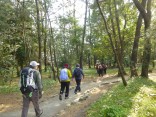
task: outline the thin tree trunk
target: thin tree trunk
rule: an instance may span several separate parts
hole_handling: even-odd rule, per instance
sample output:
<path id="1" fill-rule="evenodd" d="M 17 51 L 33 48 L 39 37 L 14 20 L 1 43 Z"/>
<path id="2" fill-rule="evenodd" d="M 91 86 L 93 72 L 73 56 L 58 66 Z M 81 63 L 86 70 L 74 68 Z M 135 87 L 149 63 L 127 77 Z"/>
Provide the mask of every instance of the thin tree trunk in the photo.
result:
<path id="1" fill-rule="evenodd" d="M 45 30 L 44 35 L 45 33 L 44 46 L 44 64 L 45 66 L 44 71 L 47 72 L 47 30 L 46 29 L 48 28 L 47 19 L 47 11 L 46 0 L 44 0 L 44 6 L 45 12 L 44 10 L 45 15 L 44 13 L 45 17 Z"/>
<path id="2" fill-rule="evenodd" d="M 86 31 L 86 24 L 87 14 L 88 0 L 86 0 L 86 5 L 85 12 L 84 25 L 83 33 L 82 40 L 81 50 L 80 57 L 80 66 L 83 70 L 83 64 L 82 66 L 83 62 L 82 64 L 83 60 L 83 56 L 84 46 L 84 42 Z"/>
<path id="3" fill-rule="evenodd" d="M 93 58 L 94 63 L 94 67 L 95 69 L 97 57 L 94 55 Z"/>
<path id="4" fill-rule="evenodd" d="M 148 78 L 148 73 L 150 61 L 151 51 L 151 40 L 149 36 L 148 34 L 147 36 L 147 32 L 150 27 L 151 17 L 151 0 L 144 0 L 145 3 L 146 1 L 147 9 L 145 9 L 141 3 L 137 0 L 133 0 L 134 3 L 137 8 L 140 12 L 140 13 L 142 16 L 144 20 L 145 30 L 145 41 L 143 55 L 142 69 L 141 74 L 142 77 Z"/>
<path id="5" fill-rule="evenodd" d="M 39 70 L 41 74 L 42 72 L 42 67 L 41 54 L 41 36 L 40 25 L 40 21 L 39 8 L 39 3 L 38 2 L 40 1 L 36 0 L 35 0 L 36 4 L 37 20 L 37 26 L 38 40 L 38 46 L 39 50 L 38 57 L 38 62 L 40 63 Z"/>
<path id="6" fill-rule="evenodd" d="M 26 40 L 26 36 L 25 23 L 25 18 L 20 19 L 22 20 L 22 36 L 24 47 L 25 55 L 29 56 L 27 57 L 26 57 L 24 62 L 22 62 L 22 64 L 21 68 L 23 68 L 25 64 L 25 61 L 26 62 L 30 62 L 30 56 L 29 52 L 30 54 L 29 47 L 29 41 Z M 22 14 L 26 13 L 25 12 L 25 0 L 23 0 L 22 5 L 23 9 L 22 7 Z M 29 60 L 29 61 L 28 61 L 28 60 Z"/>
<path id="7" fill-rule="evenodd" d="M 49 45 L 50 51 L 51 64 L 51 68 L 53 72 L 54 81 L 55 80 L 56 80 L 55 67 L 54 66 L 53 59 L 52 55 L 53 57 L 52 50 L 52 45 L 53 47 L 53 51 L 55 51 L 54 45 L 53 46 L 52 41 L 53 41 L 53 44 L 54 42 L 53 39 L 54 40 L 53 36 L 53 32 L 51 24 L 51 21 L 50 23 L 50 34 L 51 36 Z M 60 83 L 60 80 L 58 76 L 58 75 L 57 73 L 57 77 Z M 54 59 L 57 59 L 55 57 L 54 57 Z M 48 16 L 49 16 L 49 15 L 48 14 Z M 55 61 L 55 60 L 54 60 L 54 61 Z"/>
<path id="8" fill-rule="evenodd" d="M 76 55 L 76 60 L 79 60 L 80 55 L 79 50 L 79 46 L 77 42 L 75 49 L 76 53 L 77 57 Z M 76 35 L 77 37 L 76 25 L 76 21 L 74 21 L 74 36 L 75 40 L 77 38 Z M 73 14 L 74 19 L 76 19 L 75 12 L 76 11 L 75 8 L 76 0 L 74 0 Z"/>
<path id="9" fill-rule="evenodd" d="M 55 81 L 56 79 L 55 75 L 56 77 L 55 72 L 53 61 L 52 55 L 53 55 L 52 53 L 52 49 L 51 45 L 52 47 L 51 41 L 53 40 L 50 39 L 49 47 L 50 51 L 51 65 L 50 63 L 51 69 L 53 72 L 53 77 Z M 58 78 L 58 80 L 59 80 L 59 79 Z"/>
<path id="10" fill-rule="evenodd" d="M 57 60 L 56 60 L 56 52 L 55 51 L 56 49 L 55 49 L 55 40 L 54 40 L 54 36 L 53 36 L 53 29 L 52 29 L 52 24 L 51 24 L 50 18 L 49 18 L 49 15 L 48 15 L 49 23 L 50 23 L 50 35 L 51 35 L 51 38 L 50 38 L 50 44 L 49 44 L 49 48 L 50 48 L 51 66 L 52 66 L 53 76 L 54 76 L 54 80 L 56 80 L 56 76 L 59 82 L 60 82 L 60 79 L 59 79 L 59 68 L 58 68 Z M 57 71 L 55 71 L 54 63 L 55 63 L 56 69 Z M 53 47 L 53 54 L 52 54 L 52 47 Z M 54 56 L 54 59 L 52 58 L 52 56 Z M 53 43 L 52 43 L 53 40 Z M 51 47 L 51 46 L 53 46 Z M 54 63 L 53 62 L 54 61 Z M 57 73 L 57 74 L 56 73 Z"/>
<path id="11" fill-rule="evenodd" d="M 121 36 L 121 32 L 120 29 L 121 31 L 119 21 L 119 17 L 118 13 L 119 15 L 117 8 L 116 9 L 117 4 L 116 6 L 116 0 L 114 0 L 115 14 L 116 21 L 117 25 L 118 37 L 120 43 L 117 44 L 120 46 L 116 46 L 119 48 L 117 48 L 118 50 L 118 56 L 121 66 L 121 68 L 124 74 L 126 74 L 126 73 L 123 66 L 123 60 L 124 56 L 123 51 L 124 51 L 123 44 L 123 40 Z M 121 72 L 120 74 L 120 69 L 118 72 L 118 76 L 120 76 Z"/>
<path id="12" fill-rule="evenodd" d="M 113 16 L 111 8 L 111 3 L 109 3 L 109 8 L 111 19 L 111 24 L 113 25 L 111 25 L 113 33 L 113 37 L 112 40 L 114 37 L 115 44 L 115 48 L 118 48 L 117 44 L 116 35 L 115 26 L 113 18 Z M 113 64 L 113 67 L 116 67 L 115 63 L 116 65 L 116 57 L 114 55 L 114 60 L 115 60 Z M 111 2 L 110 0 L 109 2 Z"/>
<path id="13" fill-rule="evenodd" d="M 139 76 L 138 75 L 136 67 L 137 61 L 138 47 L 140 36 L 140 32 L 142 24 L 142 16 L 143 15 L 139 14 L 137 23 L 136 28 L 135 36 L 133 46 L 131 58 L 131 68 L 130 66 L 131 70 L 131 77 L 135 76 Z M 144 0 L 142 0 L 142 3 L 141 3 L 144 8 L 145 8 L 146 1 Z"/>
<path id="14" fill-rule="evenodd" d="M 90 15 L 90 8 L 89 11 L 89 31 L 90 29 L 89 36 L 89 43 L 91 48 L 92 48 L 92 44 L 91 39 L 92 35 L 91 24 L 90 20 L 91 22 Z M 91 68 L 91 53 L 89 48 L 88 59 L 88 67 Z"/>

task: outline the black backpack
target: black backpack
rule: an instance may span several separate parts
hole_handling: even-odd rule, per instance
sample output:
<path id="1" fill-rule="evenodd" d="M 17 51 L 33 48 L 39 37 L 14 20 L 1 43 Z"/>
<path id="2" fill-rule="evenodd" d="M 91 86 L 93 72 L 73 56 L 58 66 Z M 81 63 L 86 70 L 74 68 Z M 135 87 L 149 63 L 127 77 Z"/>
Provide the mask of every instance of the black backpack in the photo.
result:
<path id="1" fill-rule="evenodd" d="M 34 70 L 33 72 L 32 68 L 27 67 L 23 69 L 22 68 L 20 75 L 20 82 L 21 86 L 20 89 L 22 94 L 28 94 L 32 92 L 33 92 L 33 91 L 35 87 L 35 81 L 33 77 L 33 74 Z"/>
<path id="2" fill-rule="evenodd" d="M 81 70 L 80 68 L 76 68 L 74 74 L 75 77 L 81 77 L 81 73 L 82 75 Z"/>

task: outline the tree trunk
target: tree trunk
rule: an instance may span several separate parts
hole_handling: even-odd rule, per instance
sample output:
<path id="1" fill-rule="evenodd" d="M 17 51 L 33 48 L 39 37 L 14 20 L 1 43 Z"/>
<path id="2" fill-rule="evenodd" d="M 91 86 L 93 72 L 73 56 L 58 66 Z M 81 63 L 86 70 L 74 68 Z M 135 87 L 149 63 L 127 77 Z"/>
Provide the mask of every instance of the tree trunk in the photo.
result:
<path id="1" fill-rule="evenodd" d="M 77 56 L 76 55 L 76 60 L 79 60 L 79 54 L 80 56 L 79 51 L 79 47 L 78 42 L 75 47 L 75 51 Z M 76 27 L 76 22 L 75 20 L 73 26 L 74 24 L 74 38 L 76 39 L 77 34 Z M 73 14 L 74 19 L 76 19 L 75 12 L 76 11 L 75 8 L 76 0 L 74 0 Z"/>
<path id="2" fill-rule="evenodd" d="M 136 28 L 135 36 L 133 46 L 131 58 L 131 68 L 130 66 L 131 72 L 131 77 L 136 76 L 138 76 L 137 69 L 136 70 L 137 59 L 138 49 L 138 45 L 140 37 L 140 32 L 142 24 L 142 16 L 143 15 L 139 14 L 137 23 Z M 145 9 L 145 3 L 146 5 L 145 0 L 142 1 L 142 5 Z"/>
<path id="3" fill-rule="evenodd" d="M 142 17 L 143 16 L 139 15 L 137 23 L 136 28 L 135 36 L 133 46 L 131 58 L 131 65 L 130 70 L 131 68 L 131 77 L 135 76 L 139 76 L 138 75 L 136 67 L 137 61 L 138 45 L 140 36 L 140 32 L 142 21 Z"/>
<path id="4" fill-rule="evenodd" d="M 92 29 L 91 22 L 90 9 L 89 10 L 89 32 L 90 30 L 89 35 L 89 40 L 90 48 L 93 48 L 93 44 L 91 40 L 92 38 Z M 91 56 L 91 52 L 90 51 L 92 50 L 89 50 L 89 59 L 88 63 L 89 61 L 88 65 L 89 63 L 89 68 L 91 68 L 92 63 Z M 94 63 L 94 65 L 95 65 L 95 64 Z M 93 68 L 94 68 L 94 67 L 93 66 Z"/>
<path id="5" fill-rule="evenodd" d="M 35 0 L 36 4 L 37 20 L 37 26 L 38 40 L 38 46 L 39 50 L 38 57 L 38 62 L 40 63 L 39 68 L 40 73 L 42 73 L 42 63 L 41 58 L 42 60 L 41 55 L 41 36 L 40 25 L 40 21 L 39 8 L 39 3 L 38 2 L 40 1 L 36 0 Z"/>
<path id="6" fill-rule="evenodd" d="M 150 27 L 151 17 L 151 0 L 144 0 L 142 1 L 146 2 L 147 8 L 146 10 L 141 3 L 137 0 L 133 0 L 134 3 L 137 8 L 140 12 L 140 13 L 142 16 L 144 20 L 145 30 L 145 41 L 143 55 L 142 69 L 141 74 L 142 77 L 148 78 L 148 73 L 150 61 L 151 51 L 151 40 L 148 34 L 148 32 L 147 32 Z"/>
<path id="7" fill-rule="evenodd" d="M 53 77 L 55 81 L 56 79 L 55 75 L 56 77 L 55 72 L 53 61 L 52 54 L 52 49 L 51 45 L 52 47 L 51 43 L 52 39 L 50 39 L 49 47 L 50 51 L 51 65 L 50 63 L 51 69 L 53 72 Z M 58 80 L 60 81 L 59 78 Z"/>
<path id="8" fill-rule="evenodd" d="M 44 9 L 45 23 L 45 27 L 44 38 L 45 36 L 44 43 L 44 64 L 45 66 L 44 71 L 47 72 L 47 30 L 46 29 L 48 28 L 47 19 L 47 11 L 46 0 L 44 0 Z"/>
<path id="9" fill-rule="evenodd" d="M 49 14 L 48 17 L 50 24 L 50 34 L 51 36 L 49 44 L 50 52 L 51 64 L 51 68 L 53 72 L 53 77 L 55 81 L 56 79 L 56 74 L 54 65 L 53 61 L 56 62 L 55 65 L 56 63 L 57 69 L 57 76 L 59 83 L 60 81 L 60 80 L 58 76 L 58 68 L 57 64 L 56 60 L 55 51 L 54 43 L 55 43 L 53 35 L 53 31 L 51 23 L 49 18 Z M 52 50 L 52 46 L 53 46 L 54 56 L 54 61 L 53 59 L 52 55 L 53 56 Z M 53 45 L 52 43 L 53 41 Z"/>
<path id="10" fill-rule="evenodd" d="M 88 67 L 91 68 L 91 60 L 90 57 L 91 59 L 90 53 L 89 51 L 88 56 Z"/>
<path id="11" fill-rule="evenodd" d="M 83 62 L 82 64 L 83 60 L 83 56 L 84 46 L 84 42 L 86 30 L 86 24 L 87 14 L 88 0 L 86 0 L 86 5 L 85 12 L 84 25 L 83 33 L 82 40 L 81 50 L 80 57 L 80 66 L 83 70 L 83 64 L 82 66 Z"/>
<path id="12" fill-rule="evenodd" d="M 123 53 L 124 49 L 123 46 L 124 42 L 123 44 L 123 38 L 122 40 L 121 34 L 119 20 L 119 15 L 117 14 L 119 14 L 116 5 L 117 7 L 116 2 L 116 0 L 114 0 L 115 14 L 116 21 L 117 25 L 118 37 L 120 43 L 117 44 L 120 46 L 117 46 L 118 48 L 117 47 L 118 51 L 118 58 L 120 62 L 121 66 L 121 68 L 124 74 L 126 74 L 126 73 L 123 66 L 123 62 L 124 54 L 123 55 L 124 51 Z M 121 74 L 119 69 L 118 74 L 119 77 Z"/>

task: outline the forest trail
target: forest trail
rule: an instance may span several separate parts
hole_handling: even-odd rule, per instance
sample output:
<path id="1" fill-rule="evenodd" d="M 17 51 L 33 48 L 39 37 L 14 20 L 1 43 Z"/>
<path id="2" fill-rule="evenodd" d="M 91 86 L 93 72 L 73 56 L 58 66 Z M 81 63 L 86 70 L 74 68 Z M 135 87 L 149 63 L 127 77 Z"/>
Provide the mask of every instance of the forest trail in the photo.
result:
<path id="1" fill-rule="evenodd" d="M 121 79 L 120 77 L 115 77 L 107 75 L 106 75 L 102 78 L 97 78 L 96 80 L 89 82 L 82 82 L 81 88 L 82 86 L 82 92 L 77 94 L 74 94 L 74 88 L 71 88 L 70 93 L 70 98 L 65 100 L 64 97 L 62 101 L 59 100 L 58 95 L 56 95 L 52 97 L 45 101 L 41 102 L 40 101 L 40 106 L 43 111 L 42 117 L 54 117 L 58 116 L 62 114 L 66 108 L 72 105 L 74 105 L 79 102 L 84 100 L 88 100 L 87 98 L 92 96 L 91 94 L 98 92 L 99 87 L 107 86 L 110 84 L 113 84 L 122 80 Z M 21 115 L 21 108 L 20 110 L 16 110 L 8 112 L 2 112 L 0 113 L 1 117 L 20 117 Z M 33 108 L 31 103 L 28 114 L 28 117 L 34 117 L 35 115 L 34 109 Z M 104 88 L 107 89 L 106 87 Z"/>

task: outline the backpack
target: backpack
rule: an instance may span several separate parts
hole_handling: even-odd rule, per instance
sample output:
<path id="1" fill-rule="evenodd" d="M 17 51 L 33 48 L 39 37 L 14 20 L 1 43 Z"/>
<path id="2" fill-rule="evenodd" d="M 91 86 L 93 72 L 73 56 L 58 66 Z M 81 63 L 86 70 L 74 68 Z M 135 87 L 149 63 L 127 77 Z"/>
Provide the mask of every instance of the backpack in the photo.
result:
<path id="1" fill-rule="evenodd" d="M 81 69 L 80 68 L 76 68 L 74 74 L 75 77 L 81 77 Z"/>
<path id="2" fill-rule="evenodd" d="M 68 73 L 67 69 L 62 69 L 60 72 L 60 80 L 63 81 L 64 81 L 68 79 Z"/>
<path id="3" fill-rule="evenodd" d="M 35 82 L 33 76 L 33 74 L 34 70 L 33 72 L 32 68 L 27 67 L 21 70 L 20 79 L 21 83 L 20 81 L 21 86 L 20 89 L 22 94 L 30 93 L 33 92 L 34 88 L 35 90 Z"/>

